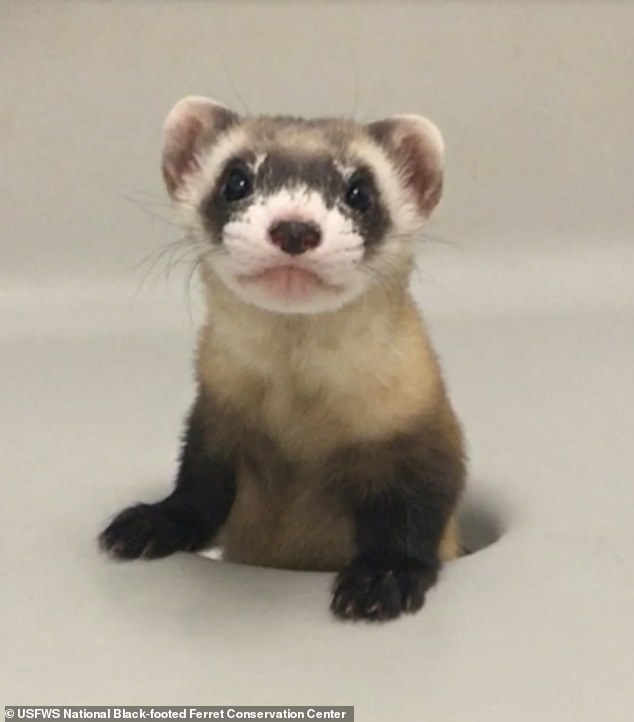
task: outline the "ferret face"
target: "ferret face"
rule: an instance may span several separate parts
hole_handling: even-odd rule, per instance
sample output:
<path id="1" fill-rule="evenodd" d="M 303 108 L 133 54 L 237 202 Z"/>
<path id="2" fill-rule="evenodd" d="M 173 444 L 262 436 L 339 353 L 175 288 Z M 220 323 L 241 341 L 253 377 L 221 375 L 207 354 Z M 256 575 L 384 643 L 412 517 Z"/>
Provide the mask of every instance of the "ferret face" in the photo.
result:
<path id="1" fill-rule="evenodd" d="M 335 310 L 361 296 L 372 285 L 406 284 L 413 257 L 415 235 L 440 196 L 442 181 L 442 140 L 432 123 L 416 116 L 404 116 L 364 126 L 345 120 L 325 119 L 312 121 L 290 118 L 243 118 L 207 99 L 187 98 L 176 105 L 166 120 L 163 172 L 169 192 L 177 203 L 190 230 L 205 241 L 204 263 L 236 296 L 246 302 L 277 313 L 316 313 Z"/>

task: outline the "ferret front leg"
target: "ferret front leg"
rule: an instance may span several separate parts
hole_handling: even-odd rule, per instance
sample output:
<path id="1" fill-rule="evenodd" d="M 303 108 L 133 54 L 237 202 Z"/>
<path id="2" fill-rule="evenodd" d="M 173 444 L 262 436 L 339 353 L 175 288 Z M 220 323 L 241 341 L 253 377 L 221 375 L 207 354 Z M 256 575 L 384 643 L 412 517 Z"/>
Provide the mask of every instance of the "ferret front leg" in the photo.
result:
<path id="1" fill-rule="evenodd" d="M 183 447 L 175 489 L 168 497 L 155 504 L 137 504 L 125 509 L 116 516 L 99 537 L 100 545 L 115 557 L 125 559 L 165 557 L 177 551 L 194 551 L 203 548 L 212 541 L 227 518 L 235 496 L 235 464 L 227 457 L 213 450 L 213 436 L 208 427 L 208 415 L 204 411 L 204 403 L 199 396 L 187 420 Z"/>
<path id="2" fill-rule="evenodd" d="M 353 498 L 350 503 L 356 527 L 357 554 L 350 564 L 336 576 L 331 607 L 335 615 L 344 619 L 386 620 L 395 618 L 405 612 L 415 612 L 423 606 L 426 593 L 436 583 L 441 565 L 438 553 L 439 545 L 448 521 L 455 508 L 462 485 L 464 470 L 461 457 L 450 454 L 446 455 L 435 449 L 429 455 L 424 451 L 386 465 L 374 449 L 366 463 L 357 464 L 356 474 L 366 466 L 367 484 L 360 477 L 351 484 Z M 383 473 L 381 480 L 375 476 Z"/>

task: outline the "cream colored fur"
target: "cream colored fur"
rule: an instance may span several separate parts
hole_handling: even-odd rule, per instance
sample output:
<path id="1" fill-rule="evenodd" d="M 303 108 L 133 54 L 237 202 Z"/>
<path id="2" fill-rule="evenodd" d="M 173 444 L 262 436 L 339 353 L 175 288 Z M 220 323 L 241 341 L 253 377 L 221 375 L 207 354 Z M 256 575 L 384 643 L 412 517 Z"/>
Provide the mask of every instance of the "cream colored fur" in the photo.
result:
<path id="1" fill-rule="evenodd" d="M 200 333 L 196 368 L 202 384 L 233 407 L 247 411 L 253 422 L 293 458 L 309 466 L 344 440 L 348 442 L 380 440 L 407 430 L 423 413 L 435 414 L 446 402 L 439 367 L 421 319 L 408 292 L 398 282 L 391 288 L 375 287 L 358 300 L 336 312 L 297 317 L 272 313 L 244 303 L 235 297 L 209 269 L 204 275 L 209 307 L 208 319 Z M 314 515 L 310 495 L 297 494 L 284 500 L 288 517 L 296 519 L 294 526 L 283 528 L 284 538 L 272 520 L 268 536 L 260 528 L 251 545 L 248 519 L 276 510 L 274 503 L 257 499 L 255 486 L 244 482 L 226 532 L 226 540 L 237 550 L 232 559 L 254 563 L 274 559 L 277 566 L 305 565 L 304 537 Z M 340 523 L 332 535 L 322 541 L 319 562 L 324 568 L 334 568 L 349 555 L 352 531 Z M 460 548 L 457 526 L 452 518 L 438 550 L 443 561 L 458 556 Z M 273 549 L 260 548 L 262 538 L 268 538 Z"/>

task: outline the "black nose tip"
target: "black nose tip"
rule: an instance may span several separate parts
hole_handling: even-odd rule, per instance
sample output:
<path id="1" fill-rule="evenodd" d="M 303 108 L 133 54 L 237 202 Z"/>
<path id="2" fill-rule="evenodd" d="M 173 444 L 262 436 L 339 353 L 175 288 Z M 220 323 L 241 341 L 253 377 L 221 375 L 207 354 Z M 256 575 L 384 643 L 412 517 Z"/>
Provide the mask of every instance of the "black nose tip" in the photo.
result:
<path id="1" fill-rule="evenodd" d="M 293 255 L 298 255 L 303 253 L 318 246 L 321 240 L 321 233 L 320 229 L 316 224 L 298 221 L 281 221 L 272 226 L 269 231 L 271 241 L 283 251 L 288 254 Z"/>

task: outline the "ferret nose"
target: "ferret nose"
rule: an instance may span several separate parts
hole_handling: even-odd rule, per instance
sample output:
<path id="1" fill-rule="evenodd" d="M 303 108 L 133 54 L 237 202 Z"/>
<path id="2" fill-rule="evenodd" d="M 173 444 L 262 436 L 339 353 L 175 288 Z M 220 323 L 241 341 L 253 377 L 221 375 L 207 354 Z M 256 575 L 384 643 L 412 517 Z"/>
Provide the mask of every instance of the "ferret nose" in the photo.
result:
<path id="1" fill-rule="evenodd" d="M 273 225 L 269 230 L 269 234 L 271 241 L 283 251 L 290 255 L 300 255 L 308 250 L 316 248 L 320 244 L 321 238 L 321 233 L 320 229 L 316 224 L 298 221 L 282 221 Z"/>

